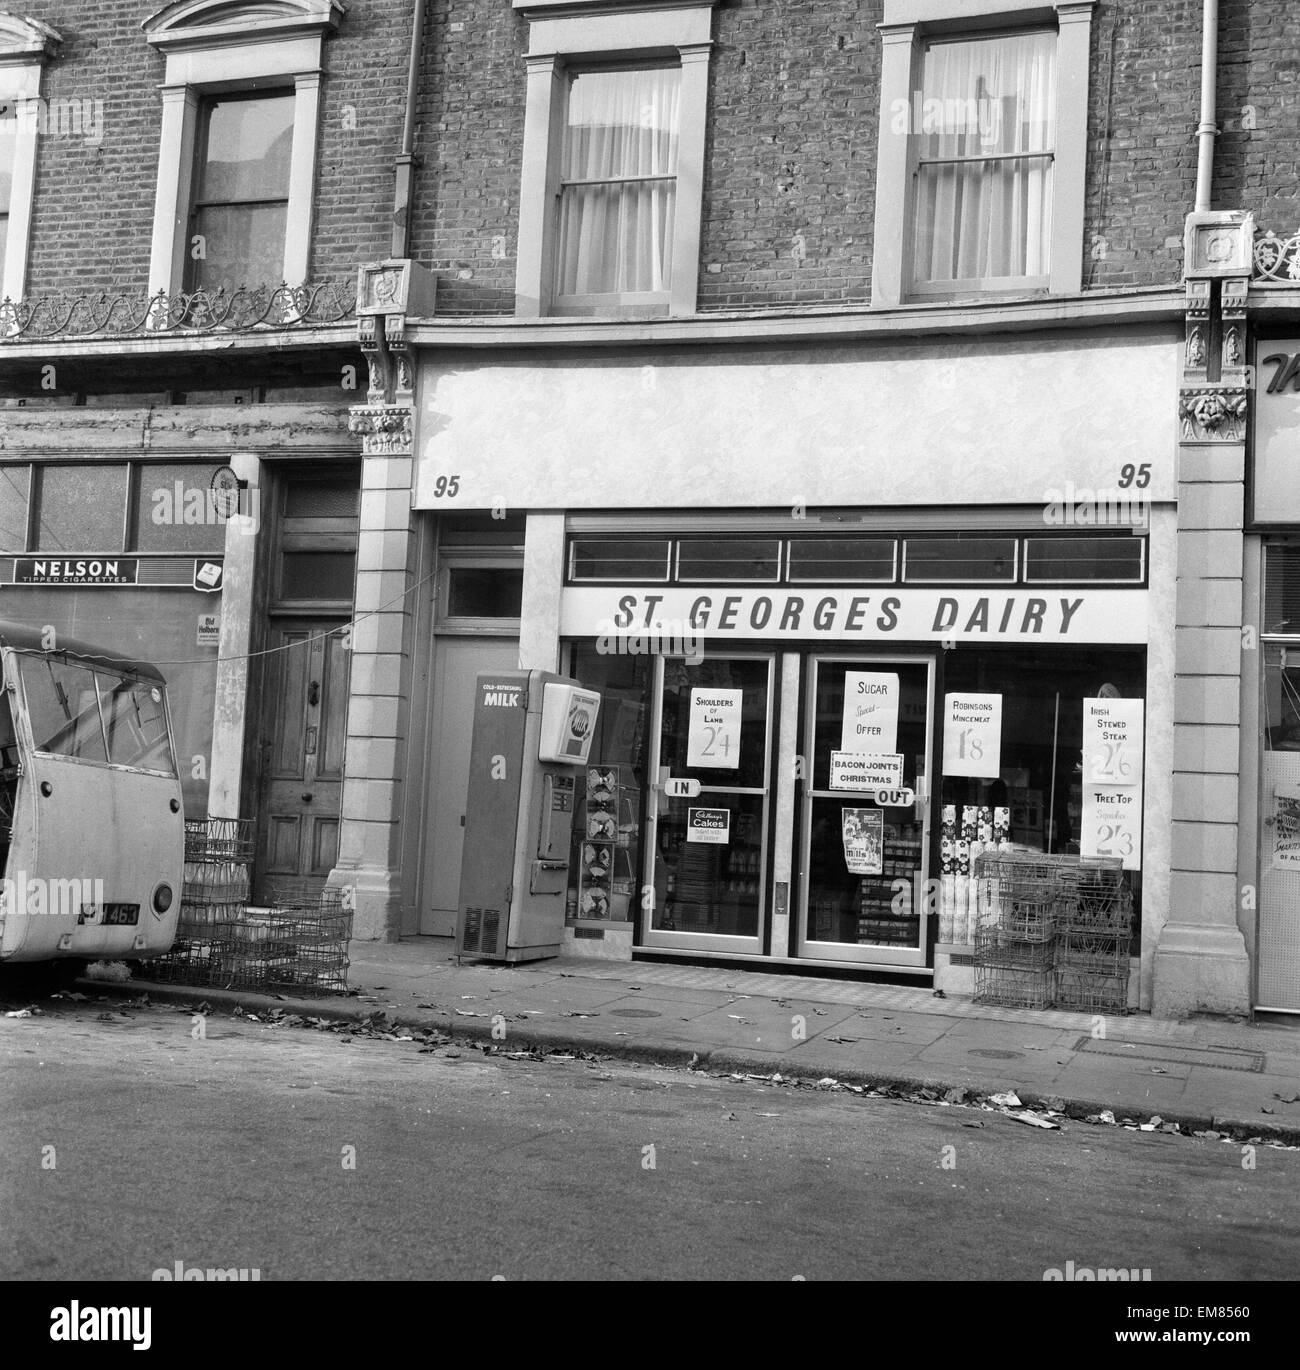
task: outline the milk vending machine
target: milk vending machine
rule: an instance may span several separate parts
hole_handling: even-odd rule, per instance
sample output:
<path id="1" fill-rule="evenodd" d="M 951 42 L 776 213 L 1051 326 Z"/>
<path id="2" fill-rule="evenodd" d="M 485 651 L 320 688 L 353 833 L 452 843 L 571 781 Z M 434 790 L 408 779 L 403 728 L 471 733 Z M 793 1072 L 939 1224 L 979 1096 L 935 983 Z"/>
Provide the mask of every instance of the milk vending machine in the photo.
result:
<path id="1" fill-rule="evenodd" d="M 512 962 L 556 956 L 562 945 L 571 837 L 579 771 L 588 759 L 601 697 L 572 680 L 539 669 L 481 673 L 477 678 L 457 927 L 457 956 Z"/>

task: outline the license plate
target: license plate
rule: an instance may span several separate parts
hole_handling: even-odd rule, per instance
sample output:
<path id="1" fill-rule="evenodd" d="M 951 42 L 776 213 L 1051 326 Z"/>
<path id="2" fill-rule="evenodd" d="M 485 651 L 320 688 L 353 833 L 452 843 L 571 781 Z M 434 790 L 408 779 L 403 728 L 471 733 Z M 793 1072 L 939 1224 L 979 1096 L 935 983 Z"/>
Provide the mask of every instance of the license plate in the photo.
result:
<path id="1" fill-rule="evenodd" d="M 111 903 L 103 906 L 102 926 L 114 926 L 139 925 L 139 904 Z"/>

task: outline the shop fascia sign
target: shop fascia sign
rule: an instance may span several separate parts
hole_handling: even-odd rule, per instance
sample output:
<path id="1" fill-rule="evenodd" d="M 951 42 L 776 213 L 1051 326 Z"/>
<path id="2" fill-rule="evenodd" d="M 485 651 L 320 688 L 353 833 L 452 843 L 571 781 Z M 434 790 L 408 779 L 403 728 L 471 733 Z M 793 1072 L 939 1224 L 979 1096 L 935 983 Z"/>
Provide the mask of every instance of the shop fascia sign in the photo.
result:
<path id="1" fill-rule="evenodd" d="M 702 638 L 736 639 L 950 641 L 1025 641 L 1143 643 L 1147 638 L 1147 598 L 1145 590 L 1015 589 L 1005 591 L 907 588 L 864 593 L 857 589 L 734 588 L 666 587 L 659 589 L 581 586 L 565 589 L 561 609 L 561 632 L 568 636 L 604 639 L 611 654 L 633 651 L 677 653 Z"/>
<path id="2" fill-rule="evenodd" d="M 1251 480 L 1252 521 L 1267 524 L 1300 523 L 1300 338 L 1258 340 L 1256 347 L 1258 377 L 1255 383 L 1253 454 Z"/>

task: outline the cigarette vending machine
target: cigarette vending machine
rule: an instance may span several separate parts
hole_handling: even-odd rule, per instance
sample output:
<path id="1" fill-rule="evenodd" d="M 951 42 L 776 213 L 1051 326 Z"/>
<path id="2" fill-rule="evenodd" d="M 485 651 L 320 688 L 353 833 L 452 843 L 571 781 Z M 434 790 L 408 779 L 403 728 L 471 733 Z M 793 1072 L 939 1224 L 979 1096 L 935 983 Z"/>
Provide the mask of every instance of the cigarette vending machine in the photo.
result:
<path id="1" fill-rule="evenodd" d="M 556 956 L 562 946 L 571 837 L 579 771 L 588 759 L 601 696 L 572 680 L 540 670 L 481 673 L 477 678 L 457 927 L 457 956 L 512 962 Z"/>

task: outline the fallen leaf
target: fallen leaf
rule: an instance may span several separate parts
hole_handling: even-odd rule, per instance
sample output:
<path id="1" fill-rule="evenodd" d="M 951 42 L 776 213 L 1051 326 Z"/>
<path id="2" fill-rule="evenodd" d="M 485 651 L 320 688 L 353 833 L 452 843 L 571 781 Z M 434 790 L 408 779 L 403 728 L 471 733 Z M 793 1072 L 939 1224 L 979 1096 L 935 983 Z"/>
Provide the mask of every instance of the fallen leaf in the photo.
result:
<path id="1" fill-rule="evenodd" d="M 828 1037 L 826 1040 L 832 1043 L 843 1044 L 851 1044 L 859 1042 L 861 1039 L 850 1038 L 846 1037 Z"/>
<path id="2" fill-rule="evenodd" d="M 1156 1066 L 1151 1068 L 1151 1073 L 1159 1075 L 1164 1075 L 1168 1073 L 1166 1069 L 1161 1067 Z"/>
<path id="3" fill-rule="evenodd" d="M 27 1018 L 32 1017 L 32 1010 L 24 1008 L 19 1010 L 7 1011 L 4 1016 L 7 1018 Z M 100 1020 L 114 1021 L 111 1015 L 107 1014 L 99 1014 Z"/>
<path id="4" fill-rule="evenodd" d="M 1273 1098 L 1285 1103 L 1291 1103 L 1300 1102 L 1300 1094 L 1292 1092 L 1287 1094 L 1274 1093 Z M 84 996 L 75 996 L 78 997 L 86 997 Z"/>
<path id="5" fill-rule="evenodd" d="M 461 1016 L 486 1017 L 485 1013 L 457 1008 L 453 1011 L 456 1015 Z"/>
<path id="6" fill-rule="evenodd" d="M 961 1126 L 968 1128 L 984 1128 L 985 1124 L 982 1120 L 971 1120 L 962 1122 Z"/>

